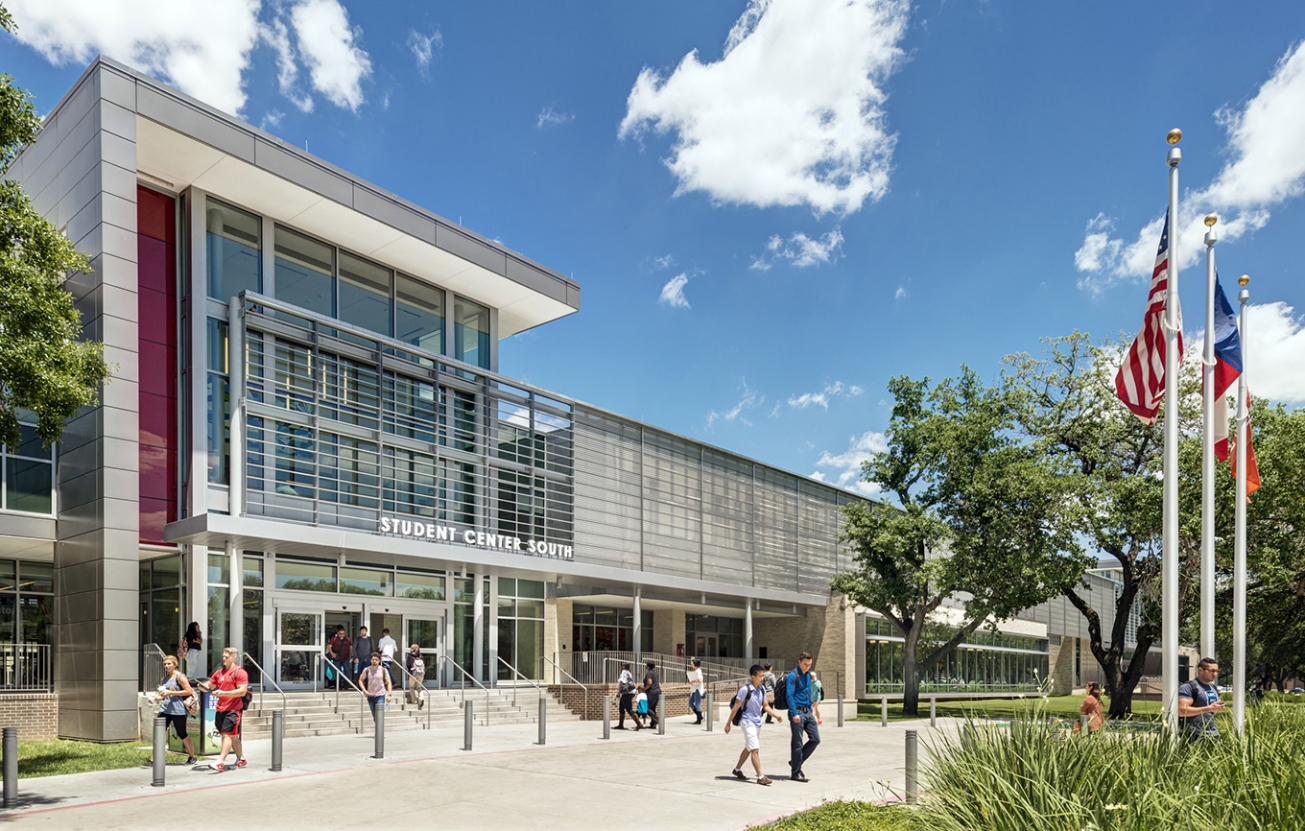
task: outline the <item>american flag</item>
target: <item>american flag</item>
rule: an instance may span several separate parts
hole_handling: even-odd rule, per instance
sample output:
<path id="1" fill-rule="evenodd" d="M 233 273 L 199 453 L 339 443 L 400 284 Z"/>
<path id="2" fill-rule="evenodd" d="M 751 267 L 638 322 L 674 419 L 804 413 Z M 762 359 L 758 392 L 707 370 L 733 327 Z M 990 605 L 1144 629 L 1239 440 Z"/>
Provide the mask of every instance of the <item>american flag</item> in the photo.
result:
<path id="1" fill-rule="evenodd" d="M 1169 266 L 1168 212 L 1166 214 L 1154 268 L 1143 326 L 1128 351 L 1115 379 L 1117 395 L 1129 409 L 1148 425 L 1155 421 L 1164 392 L 1166 348 L 1164 329 Z M 1182 359 L 1181 311 L 1177 310 L 1179 334 L 1177 339 L 1178 361 Z"/>

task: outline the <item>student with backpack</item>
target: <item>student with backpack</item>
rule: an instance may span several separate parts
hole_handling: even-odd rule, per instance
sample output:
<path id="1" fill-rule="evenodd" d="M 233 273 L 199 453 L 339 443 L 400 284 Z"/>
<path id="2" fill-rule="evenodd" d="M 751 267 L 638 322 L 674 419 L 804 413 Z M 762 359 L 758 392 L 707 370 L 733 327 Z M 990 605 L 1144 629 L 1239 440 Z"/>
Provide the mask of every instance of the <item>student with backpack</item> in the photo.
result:
<path id="1" fill-rule="evenodd" d="M 750 757 L 757 776 L 756 783 L 760 785 L 769 785 L 773 782 L 762 773 L 759 751 L 760 747 L 759 738 L 763 712 L 781 722 L 784 718 L 773 709 L 767 699 L 764 682 L 765 669 L 760 665 L 753 664 L 750 670 L 750 683 L 740 688 L 734 699 L 729 717 L 725 725 L 725 734 L 729 733 L 732 726 L 739 726 L 744 733 L 745 745 L 731 774 L 744 782 L 747 778 L 741 769 Z"/>
<path id="2" fill-rule="evenodd" d="M 798 667 L 786 675 L 782 686 L 784 690 L 784 704 L 790 715 L 791 742 L 790 781 L 809 782 L 803 771 L 804 762 L 812 755 L 820 741 L 817 718 L 813 711 L 813 703 L 811 675 L 812 655 L 804 651 L 799 656 Z M 776 699 L 780 697 L 777 687 Z"/>
<path id="3" fill-rule="evenodd" d="M 409 685 L 408 702 L 417 704 L 419 710 L 424 707 L 426 696 L 424 685 L 424 677 L 426 673 L 425 662 L 418 643 L 414 642 L 410 645 L 410 650 L 406 657 L 406 667 L 409 677 Z"/>

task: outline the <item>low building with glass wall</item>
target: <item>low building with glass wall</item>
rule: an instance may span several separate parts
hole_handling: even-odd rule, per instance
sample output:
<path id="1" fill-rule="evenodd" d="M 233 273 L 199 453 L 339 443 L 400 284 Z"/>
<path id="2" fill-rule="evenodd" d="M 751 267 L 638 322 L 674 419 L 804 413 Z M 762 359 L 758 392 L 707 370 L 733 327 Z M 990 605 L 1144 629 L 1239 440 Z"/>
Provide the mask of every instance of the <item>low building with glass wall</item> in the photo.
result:
<path id="1" fill-rule="evenodd" d="M 0 456 L 0 643 L 57 695 L 60 735 L 99 740 L 134 739 L 145 653 L 175 652 L 189 622 L 200 624 L 205 646 L 186 657 L 192 675 L 212 671 L 225 645 L 238 647 L 253 672 L 291 691 L 319 683 L 328 632 L 367 626 L 426 652 L 429 685 L 604 675 L 612 658 L 649 654 L 672 662 L 693 656 L 737 666 L 758 658 L 789 665 L 802 649 L 815 652 L 828 688 L 865 696 L 867 617 L 830 594 L 830 578 L 853 564 L 839 540 L 843 506 L 862 497 L 512 379 L 498 370 L 499 340 L 579 311 L 581 287 L 572 280 L 113 61 L 99 58 L 47 116 L 41 134 L 8 169 L 42 212 L 90 257 L 92 269 L 68 281 L 90 336 L 102 341 L 114 372 L 98 404 L 70 422 L 58 447 L 44 448 L 25 427 L 23 443 Z M 948 678 L 1025 678 L 1025 663 L 1003 657 L 999 663 L 959 664 Z M 891 634 L 882 659 L 876 651 L 875 679 L 891 674 Z M 976 644 L 975 649 L 1025 655 L 1023 648 Z"/>

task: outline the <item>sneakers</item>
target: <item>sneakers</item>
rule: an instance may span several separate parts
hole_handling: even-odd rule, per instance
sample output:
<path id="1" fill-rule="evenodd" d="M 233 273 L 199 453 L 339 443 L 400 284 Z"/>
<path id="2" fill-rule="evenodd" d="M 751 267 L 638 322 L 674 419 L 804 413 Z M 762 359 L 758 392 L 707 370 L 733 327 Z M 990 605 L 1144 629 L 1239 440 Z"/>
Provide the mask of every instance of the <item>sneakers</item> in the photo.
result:
<path id="1" fill-rule="evenodd" d="M 186 760 L 185 765 L 195 765 L 197 762 L 197 758 L 194 756 L 189 756 Z"/>
<path id="2" fill-rule="evenodd" d="M 247 767 L 247 760 L 243 759 L 238 759 L 238 760 L 235 766 L 237 768 L 243 768 Z"/>
<path id="3" fill-rule="evenodd" d="M 800 771 L 791 774 L 790 781 L 800 782 L 805 783 L 809 782 L 808 778 Z"/>
<path id="4" fill-rule="evenodd" d="M 224 772 L 228 770 L 228 766 L 222 762 L 218 762 L 212 766 L 215 771 L 220 773 Z"/>
<path id="5" fill-rule="evenodd" d="M 768 786 L 772 784 L 772 780 L 767 777 L 763 775 L 756 780 L 756 783 L 759 785 Z"/>
<path id="6" fill-rule="evenodd" d="M 733 776 L 738 779 L 743 781 L 747 781 L 747 778 L 741 769 L 735 768 L 732 772 Z"/>

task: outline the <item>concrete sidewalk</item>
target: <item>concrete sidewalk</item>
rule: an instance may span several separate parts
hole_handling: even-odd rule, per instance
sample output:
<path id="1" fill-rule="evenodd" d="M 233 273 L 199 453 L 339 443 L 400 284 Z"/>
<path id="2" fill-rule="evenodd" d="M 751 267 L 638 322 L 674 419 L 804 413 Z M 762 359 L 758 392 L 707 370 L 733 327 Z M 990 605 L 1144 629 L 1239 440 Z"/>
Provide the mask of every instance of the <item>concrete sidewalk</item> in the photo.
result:
<path id="1" fill-rule="evenodd" d="M 473 752 L 462 752 L 462 729 L 403 732 L 387 736 L 385 760 L 372 759 L 372 736 L 303 738 L 285 741 L 283 772 L 269 772 L 270 741 L 247 743 L 248 768 L 224 773 L 169 765 L 165 788 L 151 787 L 151 769 L 134 769 L 21 780 L 19 786 L 20 809 L 3 814 L 6 823 L 20 827 L 99 829 L 171 829 L 203 817 L 239 829 L 371 829 L 379 818 L 413 828 L 564 829 L 641 824 L 647 820 L 679 829 L 736 829 L 834 799 L 882 800 L 904 791 L 904 732 L 909 728 L 920 732 L 922 756 L 933 733 L 927 720 L 880 727 L 877 722 L 849 722 L 841 729 L 826 720 L 820 747 L 805 767 L 809 784 L 788 781 L 789 732 L 782 724 L 762 728 L 762 768 L 775 782 L 770 788 L 734 779 L 729 773 L 743 745 L 739 731 L 724 736 L 719 721 L 713 734 L 680 718 L 669 721 L 665 737 L 651 731 L 613 730 L 611 741 L 602 741 L 600 722 L 565 722 L 549 726 L 547 747 L 536 746 L 537 727 L 533 724 L 476 727 Z M 948 730 L 949 722 L 940 719 L 938 731 Z"/>

